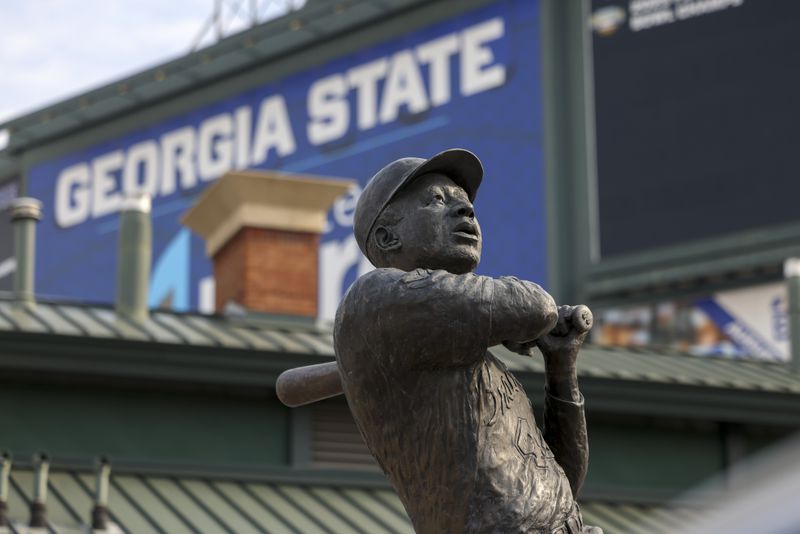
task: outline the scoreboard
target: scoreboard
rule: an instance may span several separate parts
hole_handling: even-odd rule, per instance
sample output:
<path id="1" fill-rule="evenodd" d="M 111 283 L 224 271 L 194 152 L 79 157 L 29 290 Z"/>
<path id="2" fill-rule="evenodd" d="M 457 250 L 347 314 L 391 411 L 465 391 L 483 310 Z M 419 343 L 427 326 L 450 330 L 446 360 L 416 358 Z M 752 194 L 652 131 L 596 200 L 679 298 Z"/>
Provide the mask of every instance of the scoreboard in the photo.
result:
<path id="1" fill-rule="evenodd" d="M 777 228 L 800 222 L 800 125 L 800 1 L 790 0 L 592 0 L 591 5 L 597 157 L 596 193 L 599 252 L 603 260 L 704 239 L 735 235 L 748 230 Z"/>

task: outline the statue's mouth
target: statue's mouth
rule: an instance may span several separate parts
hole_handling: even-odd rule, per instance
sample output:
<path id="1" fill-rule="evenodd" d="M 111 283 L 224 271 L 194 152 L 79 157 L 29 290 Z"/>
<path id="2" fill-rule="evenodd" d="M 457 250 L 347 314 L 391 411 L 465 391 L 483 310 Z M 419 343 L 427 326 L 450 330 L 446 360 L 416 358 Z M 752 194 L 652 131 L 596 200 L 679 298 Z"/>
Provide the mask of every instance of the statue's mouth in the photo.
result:
<path id="1" fill-rule="evenodd" d="M 473 241 L 477 241 L 479 237 L 477 227 L 474 223 L 466 221 L 459 223 L 454 227 L 453 233 L 458 236 Z"/>

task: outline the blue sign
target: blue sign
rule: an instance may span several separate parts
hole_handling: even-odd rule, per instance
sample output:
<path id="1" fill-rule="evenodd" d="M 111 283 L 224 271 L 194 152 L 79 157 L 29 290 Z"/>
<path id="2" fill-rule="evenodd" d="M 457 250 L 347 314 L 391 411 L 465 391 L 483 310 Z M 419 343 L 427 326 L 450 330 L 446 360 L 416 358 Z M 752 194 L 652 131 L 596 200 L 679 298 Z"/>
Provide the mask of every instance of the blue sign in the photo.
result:
<path id="1" fill-rule="evenodd" d="M 483 258 L 478 272 L 494 276 L 511 275 L 544 283 L 547 279 L 538 3 L 528 0 L 504 0 L 271 83 L 32 168 L 27 177 L 29 194 L 44 201 L 45 216 L 39 228 L 38 292 L 42 294 L 96 302 L 112 302 L 115 293 L 117 212 L 124 193 L 141 190 L 152 194 L 154 251 L 150 305 L 168 303 L 176 310 L 211 310 L 211 266 L 202 241 L 180 225 L 179 219 L 207 184 L 233 168 L 269 169 L 358 179 L 362 187 L 384 164 L 404 156 L 428 157 L 446 148 L 461 147 L 474 151 L 485 164 L 485 178 L 475 204 L 485 239 Z M 352 215 L 358 189 L 335 204 L 320 249 L 320 316 L 330 318 L 341 296 L 358 274 L 369 268 L 352 237 Z"/>

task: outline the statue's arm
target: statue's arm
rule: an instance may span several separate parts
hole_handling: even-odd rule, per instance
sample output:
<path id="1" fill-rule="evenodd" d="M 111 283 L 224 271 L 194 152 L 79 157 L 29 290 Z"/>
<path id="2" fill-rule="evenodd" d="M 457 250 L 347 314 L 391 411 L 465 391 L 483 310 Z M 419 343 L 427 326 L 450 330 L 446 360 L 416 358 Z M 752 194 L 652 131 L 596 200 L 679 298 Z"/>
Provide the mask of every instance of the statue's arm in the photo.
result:
<path id="1" fill-rule="evenodd" d="M 501 343 L 512 344 L 523 344 L 537 339 L 554 328 L 558 319 L 558 312 L 554 299 L 543 289 L 535 283 L 518 279 L 514 277 L 502 277 L 492 280 L 492 294 L 491 303 L 492 327 L 490 335 L 489 346 L 497 345 Z"/>
<path id="2" fill-rule="evenodd" d="M 569 306 L 561 306 L 559 310 L 559 324 L 552 332 L 538 339 L 536 343 L 544 355 L 546 379 L 546 392 L 544 406 L 544 424 L 543 435 L 557 461 L 564 471 L 570 483 L 573 495 L 577 497 L 584 481 L 588 465 L 588 446 L 583 397 L 579 390 L 576 365 L 578 353 L 586 334 L 577 332 L 566 318 L 569 314 Z"/>
<path id="3" fill-rule="evenodd" d="M 363 291 L 363 300 L 373 303 L 376 308 L 366 328 L 380 328 L 374 337 L 380 337 L 397 346 L 407 347 L 408 364 L 466 365 L 482 358 L 489 346 L 508 341 L 524 342 L 536 339 L 553 327 L 558 317 L 556 306 L 552 298 L 536 284 L 510 277 L 493 278 L 471 274 L 458 275 L 443 271 L 431 271 L 420 269 L 409 272 L 382 268 L 380 273 L 372 273 L 373 282 L 365 285 L 376 289 Z"/>

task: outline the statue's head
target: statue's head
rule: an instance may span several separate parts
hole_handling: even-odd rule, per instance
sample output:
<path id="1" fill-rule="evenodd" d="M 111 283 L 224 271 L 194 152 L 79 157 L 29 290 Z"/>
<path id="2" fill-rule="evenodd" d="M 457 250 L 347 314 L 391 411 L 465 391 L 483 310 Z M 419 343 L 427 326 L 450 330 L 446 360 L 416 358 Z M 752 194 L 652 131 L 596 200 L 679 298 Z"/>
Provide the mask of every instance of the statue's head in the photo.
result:
<path id="1" fill-rule="evenodd" d="M 408 271 L 417 268 L 443 269 L 456 274 L 461 274 L 475 270 L 480 260 L 482 241 L 481 232 L 472 205 L 483 176 L 482 165 L 473 153 L 461 149 L 451 149 L 426 160 L 419 158 L 403 158 L 390 163 L 374 176 L 361 194 L 355 211 L 354 232 L 360 248 L 376 267 L 393 267 Z"/>

